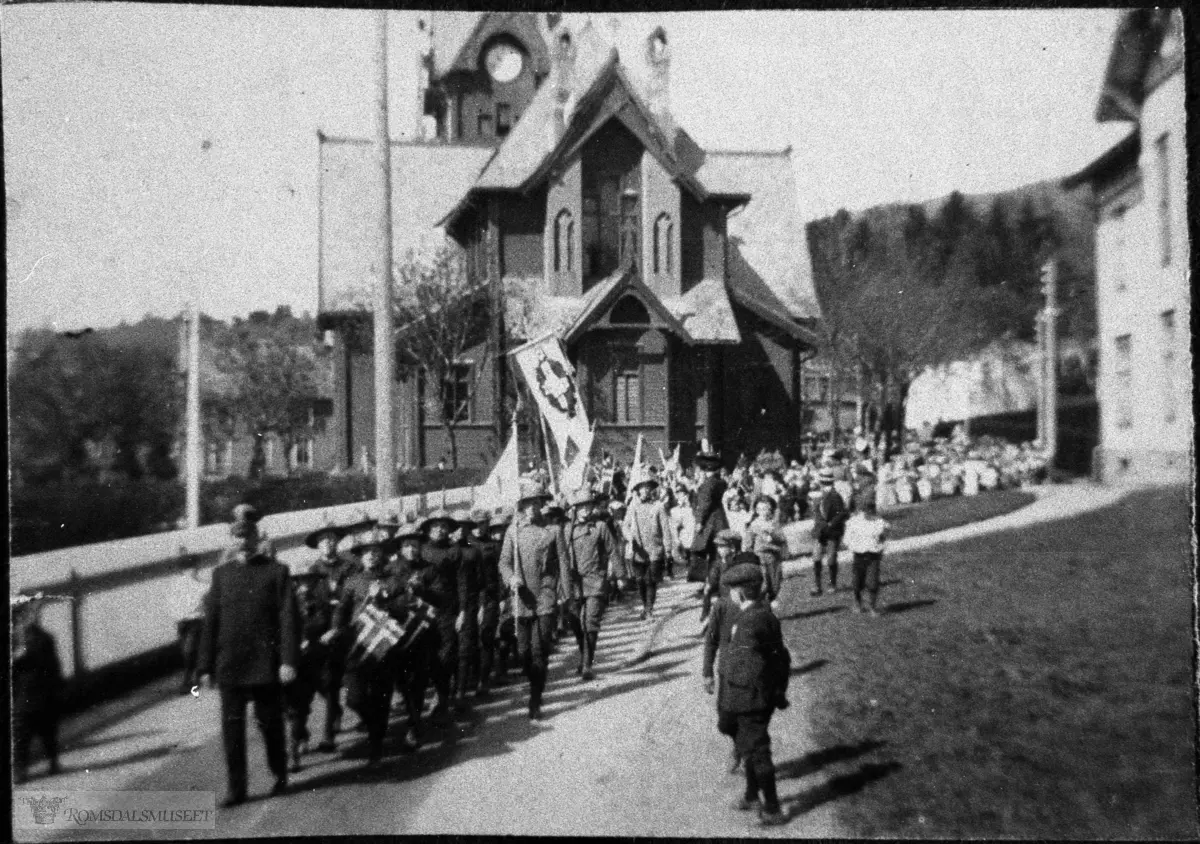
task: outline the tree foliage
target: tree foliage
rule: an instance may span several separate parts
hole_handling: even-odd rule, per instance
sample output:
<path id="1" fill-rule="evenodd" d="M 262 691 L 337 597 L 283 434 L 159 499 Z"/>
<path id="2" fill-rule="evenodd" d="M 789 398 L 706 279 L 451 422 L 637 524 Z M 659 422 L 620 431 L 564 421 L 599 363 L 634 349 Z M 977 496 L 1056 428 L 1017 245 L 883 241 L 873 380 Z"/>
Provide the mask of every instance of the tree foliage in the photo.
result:
<path id="1" fill-rule="evenodd" d="M 247 475 L 252 478 L 262 476 L 266 464 L 265 443 L 268 434 L 279 436 L 287 454 L 308 423 L 311 404 L 320 394 L 318 366 L 324 351 L 320 344 L 315 323 L 309 316 L 295 317 L 287 306 L 280 306 L 275 312 L 257 311 L 244 318 L 235 318 L 229 327 L 211 322 L 204 343 L 211 345 L 214 377 L 208 378 L 202 401 L 207 428 L 229 436 L 242 430 L 253 436 L 253 452 Z"/>
<path id="2" fill-rule="evenodd" d="M 978 203 L 955 191 L 938 205 L 887 206 L 852 215 L 843 209 L 832 216 L 809 224 L 808 237 L 828 356 L 835 372 L 861 371 L 887 421 L 884 425 L 901 432 L 908 386 L 924 369 L 967 357 L 1000 338 L 1031 339 L 1036 311 L 1041 307 L 1038 269 L 1049 253 L 1070 244 L 1074 249 L 1063 273 L 1070 281 L 1066 288 L 1075 308 L 1086 307 L 1089 299 L 1069 293 L 1090 283 L 1091 267 L 1079 259 L 1081 237 L 1037 190 L 992 197 L 981 210 Z"/>
<path id="3" fill-rule="evenodd" d="M 115 341 L 108 331 L 69 336 L 40 330 L 24 332 L 14 350 L 9 369 L 10 420 L 13 468 L 21 478 L 36 481 L 64 480 L 105 470 L 136 479 L 148 474 L 164 479 L 177 473 L 171 457 L 171 446 L 182 409 L 178 377 L 169 348 L 136 345 Z"/>

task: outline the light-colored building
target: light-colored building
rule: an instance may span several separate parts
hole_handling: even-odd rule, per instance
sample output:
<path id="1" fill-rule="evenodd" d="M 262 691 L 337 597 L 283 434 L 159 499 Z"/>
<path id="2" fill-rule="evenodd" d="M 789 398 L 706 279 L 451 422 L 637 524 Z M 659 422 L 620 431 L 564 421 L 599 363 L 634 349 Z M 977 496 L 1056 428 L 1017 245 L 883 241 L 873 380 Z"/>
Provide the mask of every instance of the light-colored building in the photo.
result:
<path id="1" fill-rule="evenodd" d="M 1116 31 L 1096 114 L 1097 121 L 1126 121 L 1132 126 L 1130 135 L 1066 183 L 1091 183 L 1097 203 L 1097 296 L 1099 347 L 1100 444 L 1094 459 L 1095 470 L 1105 482 L 1157 482 L 1191 477 L 1192 413 L 1190 346 L 1189 240 L 1187 226 L 1186 157 L 1182 14 L 1179 9 L 1136 9 L 1123 12 Z"/>

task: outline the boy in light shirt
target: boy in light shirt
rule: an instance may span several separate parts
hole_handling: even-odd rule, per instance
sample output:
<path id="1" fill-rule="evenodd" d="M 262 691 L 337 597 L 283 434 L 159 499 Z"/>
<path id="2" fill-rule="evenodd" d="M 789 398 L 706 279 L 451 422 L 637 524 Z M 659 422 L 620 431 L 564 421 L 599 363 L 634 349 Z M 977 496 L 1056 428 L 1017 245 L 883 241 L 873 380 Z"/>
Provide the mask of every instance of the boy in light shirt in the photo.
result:
<path id="1" fill-rule="evenodd" d="M 853 555 L 853 585 L 856 612 L 863 612 L 862 593 L 865 586 L 869 594 L 871 616 L 878 616 L 877 601 L 880 584 L 880 564 L 890 523 L 878 516 L 873 494 L 860 496 L 859 505 L 847 521 L 843 541 L 844 545 Z"/>

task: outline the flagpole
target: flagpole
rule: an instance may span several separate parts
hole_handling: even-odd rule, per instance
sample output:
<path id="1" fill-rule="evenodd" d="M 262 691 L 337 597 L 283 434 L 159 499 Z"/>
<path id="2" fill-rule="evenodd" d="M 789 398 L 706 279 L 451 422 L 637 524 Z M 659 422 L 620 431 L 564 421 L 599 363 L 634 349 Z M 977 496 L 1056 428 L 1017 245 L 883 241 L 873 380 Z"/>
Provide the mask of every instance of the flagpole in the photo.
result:
<path id="1" fill-rule="evenodd" d="M 378 75 L 374 113 L 374 155 L 377 174 L 381 181 L 381 193 L 375 212 L 375 233 L 374 253 L 378 275 L 374 280 L 373 325 L 374 352 L 376 497 L 381 507 L 395 496 L 396 478 L 393 405 L 394 401 L 394 368 L 395 346 L 392 307 L 392 216 L 390 139 L 388 105 L 388 44 L 387 9 L 379 9 L 376 21 L 376 71 Z"/>

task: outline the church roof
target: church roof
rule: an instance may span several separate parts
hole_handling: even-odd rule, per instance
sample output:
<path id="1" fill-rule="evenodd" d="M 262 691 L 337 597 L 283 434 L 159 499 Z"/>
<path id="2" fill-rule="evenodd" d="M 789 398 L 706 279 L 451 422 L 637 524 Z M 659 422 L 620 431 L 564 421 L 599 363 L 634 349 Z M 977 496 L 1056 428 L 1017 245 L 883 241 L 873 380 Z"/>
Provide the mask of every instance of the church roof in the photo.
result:
<path id="1" fill-rule="evenodd" d="M 697 176 L 715 192 L 730 193 L 740 191 L 750 195 L 750 200 L 742 209 L 731 214 L 728 219 L 730 285 L 743 301 L 760 303 L 769 310 L 803 319 L 819 318 L 820 314 L 812 279 L 812 267 L 803 225 L 800 219 L 791 152 L 790 148 L 777 152 L 737 152 L 709 151 Z"/>
<path id="2" fill-rule="evenodd" d="M 657 318 L 658 325 L 667 328 L 687 342 L 693 341 L 679 320 L 649 288 L 628 270 L 619 270 L 592 288 L 586 293 L 584 306 L 563 335 L 564 341 L 570 344 L 589 328 L 595 320 L 601 317 L 615 304 L 619 297 L 628 292 L 634 292 Z"/>
<path id="3" fill-rule="evenodd" d="M 375 230 L 374 210 L 381 182 L 376 176 L 371 142 L 363 140 L 320 137 L 319 310 L 325 312 L 350 308 L 370 302 Z M 487 148 L 433 143 L 391 143 L 393 234 L 393 261 L 402 261 L 409 252 L 433 249 L 445 242 L 445 235 L 436 225 L 466 192 L 493 151 Z"/>
<path id="4" fill-rule="evenodd" d="M 720 279 L 704 279 L 682 296 L 663 298 L 663 304 L 682 324 L 684 329 L 695 342 L 703 344 L 736 344 L 741 342 L 741 336 L 725 285 Z"/>
<path id="5" fill-rule="evenodd" d="M 616 49 L 606 44 L 588 25 L 579 32 L 573 69 L 572 95 L 567 104 L 565 118 L 567 125 L 560 138 L 555 128 L 556 90 L 552 81 L 542 85 L 526 110 L 473 187 L 478 190 L 523 190 L 544 174 L 548 165 L 565 152 L 575 147 L 599 126 L 586 127 L 602 97 L 614 85 L 620 85 L 649 129 L 648 148 L 672 174 L 702 200 L 707 193 L 742 195 L 737 189 L 712 191 L 694 177 L 704 162 L 704 152 L 686 132 L 670 121 L 661 119 L 647 105 L 637 87 L 623 69 Z"/>

